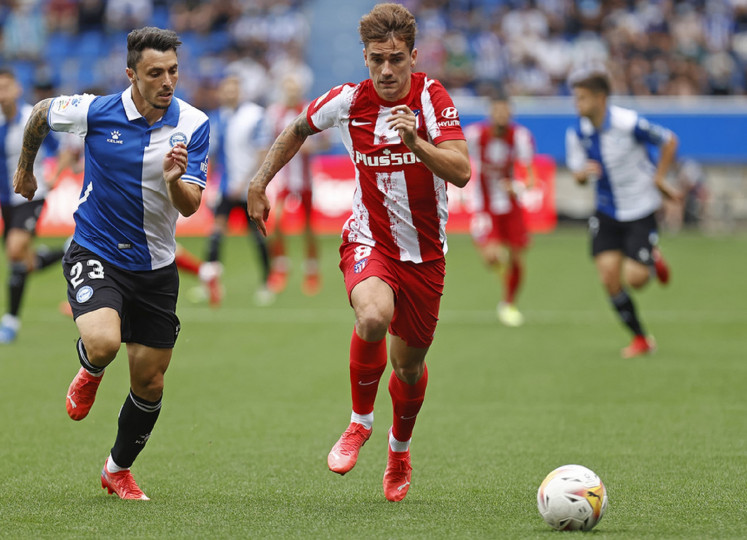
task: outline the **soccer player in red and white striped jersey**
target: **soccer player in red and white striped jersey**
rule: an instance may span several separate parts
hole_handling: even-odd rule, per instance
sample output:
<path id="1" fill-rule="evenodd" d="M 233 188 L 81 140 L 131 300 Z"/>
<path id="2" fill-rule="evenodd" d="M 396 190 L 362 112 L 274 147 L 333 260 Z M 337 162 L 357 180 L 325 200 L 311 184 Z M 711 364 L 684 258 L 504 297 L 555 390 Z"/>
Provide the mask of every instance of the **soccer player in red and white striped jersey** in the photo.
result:
<path id="1" fill-rule="evenodd" d="M 329 469 L 343 475 L 355 466 L 359 450 L 372 433 L 374 400 L 387 362 L 386 333 L 390 334 L 389 357 L 394 370 L 388 382 L 394 412 L 383 484 L 387 500 L 401 501 L 408 492 L 411 477 L 410 442 L 415 420 L 423 402 L 428 376 L 424 358 L 433 340 L 444 283 L 448 182 L 462 188 L 471 176 L 468 152 L 457 109 L 441 84 L 422 73 L 412 73 L 418 56 L 414 44 L 416 25 L 413 15 L 400 4 L 378 4 L 360 20 L 359 30 L 370 78 L 358 84 L 345 84 L 335 87 L 312 102 L 276 140 L 250 186 L 248 195 L 250 215 L 262 229 L 271 209 L 264 189 L 280 168 L 292 158 L 309 135 L 336 126 L 355 166 L 356 182 L 353 211 L 343 228 L 340 265 L 356 320 L 350 348 L 350 374 L 353 410 L 349 426 L 327 456 Z"/>
<path id="2" fill-rule="evenodd" d="M 472 236 L 485 263 L 504 272 L 504 295 L 497 307 L 497 314 L 500 321 L 507 326 L 521 326 L 523 317 L 514 304 L 521 284 L 524 271 L 523 252 L 529 244 L 529 234 L 523 210 L 520 205 L 515 187 L 515 164 L 522 164 L 527 172 L 527 186 L 531 188 L 536 180 L 532 163 L 534 155 L 534 143 L 532 135 L 528 129 L 512 121 L 511 109 L 507 96 L 497 92 L 491 97 L 489 117 L 486 121 L 469 126 L 466 131 L 471 153 L 477 161 L 479 184 L 475 190 L 475 209 L 471 225 Z"/>
<path id="3" fill-rule="evenodd" d="M 302 290 L 308 297 L 317 294 L 321 287 L 318 257 L 318 243 L 312 222 L 313 200 L 311 164 L 313 154 L 329 147 L 329 141 L 325 136 L 306 141 L 301 149 L 278 174 L 276 180 L 280 185 L 275 200 L 275 216 L 277 224 L 272 234 L 270 245 L 272 259 L 268 287 L 274 293 L 281 293 L 286 286 L 288 273 L 290 269 L 290 261 L 286 251 L 284 213 L 289 201 L 299 203 L 304 221 L 303 237 L 305 246 L 304 274 Z M 267 107 L 266 119 L 274 137 L 278 136 L 297 116 L 305 111 L 307 103 L 303 96 L 303 88 L 296 73 L 288 73 L 281 81 L 281 99 Z"/>

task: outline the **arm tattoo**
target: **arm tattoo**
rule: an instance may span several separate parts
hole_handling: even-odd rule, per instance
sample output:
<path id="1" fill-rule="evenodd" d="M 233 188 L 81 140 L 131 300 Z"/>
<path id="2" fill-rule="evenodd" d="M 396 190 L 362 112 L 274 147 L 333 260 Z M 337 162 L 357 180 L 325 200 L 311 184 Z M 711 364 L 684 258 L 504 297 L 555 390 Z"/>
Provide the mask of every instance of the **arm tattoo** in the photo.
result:
<path id="1" fill-rule="evenodd" d="M 44 139 L 49 132 L 50 128 L 47 122 L 47 115 L 52 99 L 48 98 L 41 101 L 34 106 L 30 117 L 24 129 L 23 144 L 19 160 L 18 167 L 29 171 L 33 171 L 34 162 L 39 149 Z"/>
<path id="2" fill-rule="evenodd" d="M 259 170 L 256 177 L 260 182 L 262 186 L 266 186 L 283 166 L 290 161 L 300 148 L 308 136 L 315 133 L 309 124 L 306 118 L 306 111 L 304 111 L 289 125 L 285 128 L 277 138 L 269 150 L 266 157 Z"/>

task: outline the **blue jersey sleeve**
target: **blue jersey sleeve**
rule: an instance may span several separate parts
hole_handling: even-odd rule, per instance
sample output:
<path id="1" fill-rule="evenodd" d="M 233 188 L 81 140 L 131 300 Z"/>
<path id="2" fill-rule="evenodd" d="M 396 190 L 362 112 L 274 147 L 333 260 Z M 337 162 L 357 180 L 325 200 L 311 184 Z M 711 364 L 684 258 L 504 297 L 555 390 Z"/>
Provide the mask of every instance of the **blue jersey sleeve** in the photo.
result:
<path id="1" fill-rule="evenodd" d="M 186 173 L 182 176 L 182 180 L 197 184 L 203 188 L 206 187 L 207 180 L 208 158 L 210 135 L 210 124 L 207 119 L 203 124 L 194 131 L 189 144 L 187 148 L 189 159 Z"/>
<path id="2" fill-rule="evenodd" d="M 647 143 L 660 146 L 668 141 L 672 135 L 671 131 L 659 125 L 651 123 L 646 119 L 639 116 L 633 130 L 633 135 L 638 142 Z"/>

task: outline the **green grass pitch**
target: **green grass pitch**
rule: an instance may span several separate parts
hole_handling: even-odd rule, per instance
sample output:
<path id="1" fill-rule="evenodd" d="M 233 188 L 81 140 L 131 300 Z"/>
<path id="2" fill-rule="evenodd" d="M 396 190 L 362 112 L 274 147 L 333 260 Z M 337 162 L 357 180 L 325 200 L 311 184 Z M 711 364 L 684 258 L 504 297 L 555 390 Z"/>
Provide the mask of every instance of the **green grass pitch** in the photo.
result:
<path id="1" fill-rule="evenodd" d="M 482 266 L 468 237 L 452 235 L 439 328 L 428 358 L 430 383 L 412 443 L 413 481 L 408 497 L 400 504 L 385 501 L 381 486 L 391 408 L 384 375 L 378 396 L 374 431 L 354 470 L 342 478 L 326 470 L 326 454 L 349 421 L 348 348 L 353 320 L 337 265 L 338 238 L 323 239 L 323 293 L 311 299 L 300 294 L 300 243 L 294 238 L 289 249 L 296 264 L 286 292 L 271 307 L 255 307 L 252 296 L 258 280 L 253 247 L 242 237 L 231 237 L 225 247 L 225 301 L 220 310 L 189 302 L 188 291 L 199 284 L 193 276 L 183 275 L 179 312 L 183 327 L 167 377 L 163 411 L 151 439 L 132 471 L 151 502 L 120 501 L 100 488 L 98 474 L 115 436 L 117 413 L 129 387 L 124 349 L 108 371 L 90 416 L 80 423 L 69 420 L 64 410 L 65 391 L 77 368 L 75 325 L 56 310 L 66 291 L 60 267 L 30 277 L 19 340 L 0 349 L 0 536 L 16 538 L 112 537 L 213 538 L 556 538 L 536 511 L 536 490 L 547 472 L 562 464 L 580 463 L 600 474 L 610 495 L 607 514 L 592 534 L 594 538 L 734 538 L 747 536 L 747 327 L 746 236 L 711 238 L 695 234 L 665 236 L 663 246 L 673 268 L 673 282 L 665 289 L 654 283 L 635 297 L 643 320 L 660 345 L 654 357 L 623 361 L 618 354 L 629 338 L 609 307 L 587 253 L 585 232 L 573 227 L 533 238 L 521 304 L 527 324 L 515 330 L 498 325 L 494 310 L 499 297 L 497 279 Z M 183 243 L 196 253 L 204 253 L 205 239 L 184 238 Z M 0 280 L 5 288 L 7 272 L 3 261 Z"/>

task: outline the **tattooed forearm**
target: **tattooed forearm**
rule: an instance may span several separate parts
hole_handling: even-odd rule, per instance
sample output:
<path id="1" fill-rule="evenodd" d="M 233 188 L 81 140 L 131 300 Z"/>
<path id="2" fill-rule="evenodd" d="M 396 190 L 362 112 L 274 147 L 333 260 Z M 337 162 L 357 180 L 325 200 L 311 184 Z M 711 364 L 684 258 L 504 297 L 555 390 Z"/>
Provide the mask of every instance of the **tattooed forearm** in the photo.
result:
<path id="1" fill-rule="evenodd" d="M 34 107 L 24 130 L 23 140 L 23 144 L 18 164 L 18 168 L 29 171 L 33 171 L 33 166 L 39 149 L 44 139 L 49 132 L 50 128 L 47 122 L 47 115 L 52 99 L 48 98 L 37 103 Z"/>
<path id="2" fill-rule="evenodd" d="M 269 150 L 259 170 L 254 179 L 254 181 L 265 187 L 283 166 L 290 161 L 299 150 L 308 136 L 314 133 L 307 121 L 305 110 L 289 125 L 285 128 L 277 138 Z"/>

